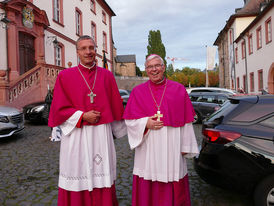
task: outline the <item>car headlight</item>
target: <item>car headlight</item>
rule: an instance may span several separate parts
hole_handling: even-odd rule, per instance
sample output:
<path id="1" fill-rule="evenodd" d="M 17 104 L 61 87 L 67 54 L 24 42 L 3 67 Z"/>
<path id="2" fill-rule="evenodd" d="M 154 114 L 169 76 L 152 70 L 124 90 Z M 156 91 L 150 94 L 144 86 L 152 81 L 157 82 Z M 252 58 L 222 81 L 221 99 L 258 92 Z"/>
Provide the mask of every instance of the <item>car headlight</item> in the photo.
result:
<path id="1" fill-rule="evenodd" d="M 8 118 L 5 116 L 0 115 L 0 122 L 7 123 L 9 122 Z"/>
<path id="2" fill-rule="evenodd" d="M 43 110 L 45 106 L 46 105 L 38 105 L 40 106 L 33 107 L 31 110 L 31 112 L 39 112 Z"/>

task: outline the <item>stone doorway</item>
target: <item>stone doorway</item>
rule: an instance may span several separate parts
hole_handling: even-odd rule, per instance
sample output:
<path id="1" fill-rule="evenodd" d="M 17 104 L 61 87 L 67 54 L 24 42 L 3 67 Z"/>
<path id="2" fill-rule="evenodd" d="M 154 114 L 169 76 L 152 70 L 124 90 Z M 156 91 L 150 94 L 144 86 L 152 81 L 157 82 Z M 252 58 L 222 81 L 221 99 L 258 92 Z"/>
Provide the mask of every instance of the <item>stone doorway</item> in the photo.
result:
<path id="1" fill-rule="evenodd" d="M 270 94 L 274 94 L 274 63 L 272 63 L 272 64 L 269 71 L 268 78 L 268 91 Z"/>

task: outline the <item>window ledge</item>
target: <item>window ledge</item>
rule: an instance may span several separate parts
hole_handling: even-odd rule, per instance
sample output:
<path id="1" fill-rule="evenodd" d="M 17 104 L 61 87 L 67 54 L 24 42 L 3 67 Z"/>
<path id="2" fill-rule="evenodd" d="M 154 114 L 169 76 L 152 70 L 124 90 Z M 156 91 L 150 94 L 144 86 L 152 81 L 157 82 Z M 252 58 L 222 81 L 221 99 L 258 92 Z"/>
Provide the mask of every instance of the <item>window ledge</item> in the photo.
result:
<path id="1" fill-rule="evenodd" d="M 63 27 L 64 27 L 63 23 L 59 22 L 54 19 L 52 19 L 54 23 L 55 23 Z"/>
<path id="2" fill-rule="evenodd" d="M 96 11 L 95 11 L 92 9 L 89 10 L 96 15 Z"/>

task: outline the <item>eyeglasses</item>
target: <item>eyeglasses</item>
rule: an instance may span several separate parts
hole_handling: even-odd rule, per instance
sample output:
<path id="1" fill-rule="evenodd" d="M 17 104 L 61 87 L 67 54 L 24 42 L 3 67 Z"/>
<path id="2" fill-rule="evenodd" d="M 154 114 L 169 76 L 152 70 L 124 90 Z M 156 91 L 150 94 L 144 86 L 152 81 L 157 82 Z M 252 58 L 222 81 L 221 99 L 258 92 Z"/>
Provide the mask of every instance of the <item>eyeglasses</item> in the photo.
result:
<path id="1" fill-rule="evenodd" d="M 96 53 L 96 48 L 92 46 L 88 47 L 82 47 L 77 49 L 81 51 L 87 51 L 85 50 L 91 51 L 95 51 Z"/>
<path id="2" fill-rule="evenodd" d="M 158 64 L 154 65 L 150 65 L 145 68 L 148 70 L 152 70 L 155 66 L 156 69 L 160 69 L 163 65 L 164 64 Z"/>

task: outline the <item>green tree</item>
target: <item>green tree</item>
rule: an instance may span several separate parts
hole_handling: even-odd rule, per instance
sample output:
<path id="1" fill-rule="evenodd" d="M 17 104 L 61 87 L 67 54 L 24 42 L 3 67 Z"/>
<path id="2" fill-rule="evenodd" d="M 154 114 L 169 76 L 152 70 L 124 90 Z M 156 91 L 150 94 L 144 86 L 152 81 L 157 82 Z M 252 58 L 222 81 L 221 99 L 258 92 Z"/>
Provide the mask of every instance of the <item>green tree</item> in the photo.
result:
<path id="1" fill-rule="evenodd" d="M 155 31 L 151 30 L 149 32 L 148 38 L 147 55 L 148 57 L 151 54 L 157 54 L 162 57 L 162 58 L 164 61 L 165 67 L 166 65 L 166 59 L 165 61 L 166 56 L 166 52 L 164 44 L 162 42 L 160 30 Z"/>
<path id="2" fill-rule="evenodd" d="M 172 76 L 174 72 L 174 69 L 172 64 L 168 64 L 166 71 L 167 76 Z"/>
<path id="3" fill-rule="evenodd" d="M 137 65 L 136 67 L 136 76 L 137 76 L 141 77 L 142 75 L 142 73 L 139 67 Z"/>
<path id="4" fill-rule="evenodd" d="M 188 75 L 192 75 L 201 71 L 202 70 L 188 67 L 184 67 L 182 71 L 184 74 L 188 76 Z"/>

